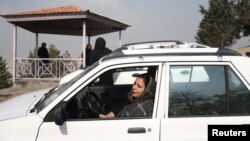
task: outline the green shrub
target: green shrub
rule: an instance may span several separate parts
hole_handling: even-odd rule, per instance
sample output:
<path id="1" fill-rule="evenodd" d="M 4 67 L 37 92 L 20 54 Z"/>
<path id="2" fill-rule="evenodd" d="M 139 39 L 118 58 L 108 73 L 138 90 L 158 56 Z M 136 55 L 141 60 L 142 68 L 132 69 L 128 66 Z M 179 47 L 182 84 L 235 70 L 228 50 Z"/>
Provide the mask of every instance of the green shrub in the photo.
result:
<path id="1" fill-rule="evenodd" d="M 11 86 L 12 85 L 10 79 L 12 77 L 6 66 L 7 62 L 6 64 L 6 60 L 4 60 L 0 55 L 0 89 L 6 88 Z"/>

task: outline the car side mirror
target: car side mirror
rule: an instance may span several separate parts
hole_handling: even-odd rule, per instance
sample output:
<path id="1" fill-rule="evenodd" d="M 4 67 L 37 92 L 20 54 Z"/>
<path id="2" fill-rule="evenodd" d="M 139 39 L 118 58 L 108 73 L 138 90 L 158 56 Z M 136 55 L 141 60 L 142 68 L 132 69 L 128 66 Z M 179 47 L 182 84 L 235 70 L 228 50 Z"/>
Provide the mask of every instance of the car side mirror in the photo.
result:
<path id="1" fill-rule="evenodd" d="M 61 107 L 57 109 L 56 108 L 54 117 L 55 121 L 55 124 L 60 126 L 64 124 L 62 123 L 64 123 L 66 119 L 66 115 L 64 109 Z"/>

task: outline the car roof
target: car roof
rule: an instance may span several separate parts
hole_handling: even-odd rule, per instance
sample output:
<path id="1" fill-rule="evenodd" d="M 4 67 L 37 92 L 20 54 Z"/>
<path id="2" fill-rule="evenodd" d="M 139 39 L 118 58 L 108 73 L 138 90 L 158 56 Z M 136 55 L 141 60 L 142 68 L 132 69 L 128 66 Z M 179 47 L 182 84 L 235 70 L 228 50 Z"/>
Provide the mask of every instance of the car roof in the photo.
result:
<path id="1" fill-rule="evenodd" d="M 112 53 L 106 56 L 101 60 L 103 61 L 108 60 L 116 58 L 120 58 L 137 56 L 242 56 L 239 52 L 229 49 L 225 48 L 221 48 L 211 47 L 204 45 L 196 43 L 191 43 L 172 40 L 169 40 L 165 41 L 158 41 L 142 42 L 136 43 L 126 44 L 112 52 Z"/>

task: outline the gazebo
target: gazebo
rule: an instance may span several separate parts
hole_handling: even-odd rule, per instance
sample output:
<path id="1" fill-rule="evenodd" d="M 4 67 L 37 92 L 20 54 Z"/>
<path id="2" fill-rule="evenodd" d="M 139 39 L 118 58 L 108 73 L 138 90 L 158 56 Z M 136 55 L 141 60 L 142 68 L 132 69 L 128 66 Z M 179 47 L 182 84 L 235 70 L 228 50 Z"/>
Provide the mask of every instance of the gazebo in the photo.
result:
<path id="1" fill-rule="evenodd" d="M 121 46 L 121 31 L 126 29 L 130 25 L 108 18 L 94 13 L 87 10 L 84 11 L 77 7 L 73 6 L 64 6 L 66 7 L 61 7 L 21 12 L 5 14 L 0 15 L 4 18 L 10 23 L 14 25 L 13 30 L 13 74 L 13 83 L 17 79 L 24 79 L 24 77 L 17 76 L 17 67 L 18 59 L 20 63 L 20 59 L 16 58 L 17 36 L 17 27 L 20 27 L 29 31 L 36 34 L 36 49 L 38 49 L 38 45 L 39 33 L 47 34 L 70 35 L 82 36 L 82 42 L 83 58 L 85 58 L 85 46 L 87 42 L 86 39 L 88 36 L 88 42 L 90 42 L 90 37 L 103 34 L 115 32 L 119 32 L 119 46 Z M 21 66 L 23 66 L 22 71 L 30 73 L 30 75 L 26 75 L 25 78 L 32 79 L 37 79 L 36 70 L 37 62 L 40 61 L 36 58 L 32 60 L 21 61 L 22 62 Z M 64 74 L 75 70 L 68 67 L 67 71 L 63 72 L 62 75 L 52 75 L 52 79 L 60 79 Z M 52 65 L 50 66 L 45 66 L 44 72 L 45 71 L 52 73 Z M 31 70 L 30 68 L 35 68 L 35 70 Z M 39 76 L 38 79 L 42 79 Z M 50 77 L 46 77 L 47 80 Z M 83 62 L 86 60 L 82 60 Z"/>

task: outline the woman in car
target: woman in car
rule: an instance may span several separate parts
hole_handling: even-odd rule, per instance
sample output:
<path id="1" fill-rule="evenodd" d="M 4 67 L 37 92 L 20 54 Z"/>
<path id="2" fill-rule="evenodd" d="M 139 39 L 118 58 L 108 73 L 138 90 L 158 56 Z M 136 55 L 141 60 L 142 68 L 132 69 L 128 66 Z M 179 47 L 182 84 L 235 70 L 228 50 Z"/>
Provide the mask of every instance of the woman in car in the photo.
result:
<path id="1" fill-rule="evenodd" d="M 99 117 L 102 118 L 121 117 L 134 117 L 151 116 L 153 112 L 153 106 L 154 102 L 155 90 L 156 84 L 152 77 L 151 77 L 146 74 L 141 74 L 139 75 L 138 75 L 129 93 L 128 94 L 128 98 L 126 102 L 121 107 L 123 106 L 123 108 L 118 108 L 106 114 L 100 114 Z"/>

